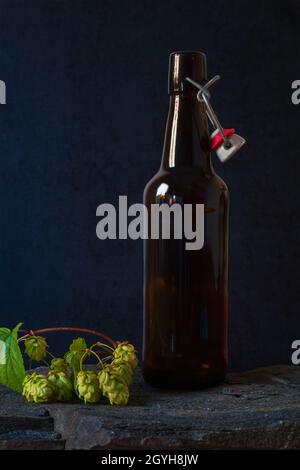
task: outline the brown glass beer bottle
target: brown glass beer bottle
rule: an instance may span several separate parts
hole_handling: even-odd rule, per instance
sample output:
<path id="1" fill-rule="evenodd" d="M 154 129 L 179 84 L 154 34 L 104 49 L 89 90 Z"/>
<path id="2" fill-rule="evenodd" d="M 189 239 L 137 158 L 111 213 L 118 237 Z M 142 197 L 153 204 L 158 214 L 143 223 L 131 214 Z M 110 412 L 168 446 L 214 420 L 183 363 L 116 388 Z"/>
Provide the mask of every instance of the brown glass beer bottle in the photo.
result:
<path id="1" fill-rule="evenodd" d="M 166 128 L 165 139 L 161 166 L 158 172 L 148 183 L 144 192 L 144 202 L 150 215 L 152 204 L 204 204 L 204 244 L 201 250 L 186 250 L 185 239 L 153 239 L 149 238 L 144 241 L 144 327 L 143 350 L 143 374 L 146 381 L 155 386 L 178 388 L 195 388 L 213 385 L 223 380 L 226 372 L 228 351 L 227 341 L 228 327 L 228 230 L 229 196 L 226 185 L 213 169 L 211 160 L 209 130 L 204 105 L 197 100 L 197 89 L 184 79 L 188 77 L 201 84 L 206 80 L 206 56 L 198 52 L 177 52 L 170 55 L 169 74 L 169 85 L 170 105 Z"/>

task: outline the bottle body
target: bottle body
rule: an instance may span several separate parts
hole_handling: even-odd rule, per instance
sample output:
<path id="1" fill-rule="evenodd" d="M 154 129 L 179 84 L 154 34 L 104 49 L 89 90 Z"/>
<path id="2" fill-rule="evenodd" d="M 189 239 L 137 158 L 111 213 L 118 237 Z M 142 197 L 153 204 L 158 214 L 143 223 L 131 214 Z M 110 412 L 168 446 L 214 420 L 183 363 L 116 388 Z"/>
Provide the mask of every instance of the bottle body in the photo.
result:
<path id="1" fill-rule="evenodd" d="M 186 250 L 185 239 L 149 239 L 144 241 L 144 326 L 143 349 L 143 374 L 146 381 L 157 387 L 189 388 L 210 386 L 223 380 L 226 372 L 228 351 L 227 341 L 228 329 L 228 230 L 229 196 L 225 183 L 217 176 L 212 168 L 210 159 L 208 127 L 203 106 L 197 101 L 194 93 L 190 89 L 188 93 L 175 93 L 171 98 L 161 169 L 147 185 L 144 192 L 144 203 L 151 214 L 151 204 L 170 203 L 191 204 L 204 204 L 204 246 L 199 250 Z"/>
<path id="2" fill-rule="evenodd" d="M 199 387 L 212 385 L 223 380 L 227 369 L 228 295 L 228 191 L 221 179 L 216 176 L 207 181 L 201 180 L 201 175 L 194 171 L 187 174 L 159 172 L 146 187 L 144 194 L 144 203 L 150 212 L 150 205 L 158 202 L 157 194 L 160 186 L 167 185 L 169 189 L 168 194 L 171 198 L 190 203 L 204 203 L 206 209 L 204 225 L 204 245 L 202 249 L 193 251 L 186 250 L 184 240 L 144 240 L 144 328 L 143 373 L 146 381 L 156 386 L 164 387 Z"/>

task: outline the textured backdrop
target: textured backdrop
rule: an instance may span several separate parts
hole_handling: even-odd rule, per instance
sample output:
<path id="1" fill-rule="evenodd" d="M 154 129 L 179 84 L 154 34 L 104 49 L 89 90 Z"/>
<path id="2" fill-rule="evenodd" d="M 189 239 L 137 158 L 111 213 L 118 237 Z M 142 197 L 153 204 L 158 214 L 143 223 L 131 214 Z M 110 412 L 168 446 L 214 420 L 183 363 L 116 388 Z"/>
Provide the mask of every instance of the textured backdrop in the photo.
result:
<path id="1" fill-rule="evenodd" d="M 299 254 L 300 223 L 299 178 L 300 171 L 299 140 L 300 107 L 291 104 L 291 81 L 300 79 L 299 42 L 300 5 L 296 0 L 274 1 L 182 1 L 142 0 L 130 1 L 0 0 L 0 78 L 7 84 L 7 105 L 0 105 L 0 202 L 1 216 L 0 245 L 0 310 L 1 324 L 10 326 L 22 320 L 30 328 L 58 325 L 74 325 L 98 328 L 117 338 L 128 338 L 141 345 L 142 317 L 142 243 L 130 241 L 99 241 L 95 234 L 97 205 L 103 202 L 116 202 L 118 194 L 127 194 L 130 203 L 141 201 L 143 187 L 159 166 L 168 104 L 167 87 L 168 54 L 175 50 L 199 50 L 207 54 L 209 77 L 219 72 L 223 78 L 214 93 L 214 104 L 222 123 L 228 127 L 234 125 L 247 140 L 247 145 L 234 160 L 223 166 L 215 162 L 215 168 L 228 185 L 231 195 L 230 277 L 231 345 L 231 369 L 241 369 L 271 363 L 290 362 L 290 343 L 300 335 Z M 58 351 L 69 338 L 62 335 L 57 346 Z"/>

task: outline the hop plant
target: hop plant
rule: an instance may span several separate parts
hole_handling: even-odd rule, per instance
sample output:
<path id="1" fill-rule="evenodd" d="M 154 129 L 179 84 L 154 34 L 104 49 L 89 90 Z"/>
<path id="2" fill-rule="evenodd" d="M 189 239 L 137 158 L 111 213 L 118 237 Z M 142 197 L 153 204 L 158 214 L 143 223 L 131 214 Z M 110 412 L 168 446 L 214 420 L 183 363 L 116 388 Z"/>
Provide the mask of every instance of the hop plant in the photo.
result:
<path id="1" fill-rule="evenodd" d="M 123 362 L 122 363 L 120 359 L 117 360 L 112 362 L 111 364 L 113 368 L 115 374 L 119 376 L 121 379 L 125 381 L 128 387 L 129 387 L 132 381 L 133 377 L 133 370 L 131 366 L 128 362 Z"/>
<path id="2" fill-rule="evenodd" d="M 44 337 L 34 335 L 29 337 L 29 338 L 25 340 L 25 349 L 27 354 L 31 360 L 40 361 L 46 356 L 46 351 L 48 346 L 46 341 Z"/>
<path id="3" fill-rule="evenodd" d="M 22 323 L 18 323 L 13 329 L 5 328 L 0 328 L 3 334 L 2 348 L 5 354 L 5 365 L 3 374 L 0 373 L 0 383 L 23 395 L 30 402 L 43 403 L 57 401 L 66 402 L 72 400 L 76 395 L 86 403 L 98 403 L 103 395 L 108 399 L 111 405 L 126 405 L 129 398 L 129 387 L 132 381 L 134 370 L 138 362 L 136 351 L 133 345 L 126 341 L 116 342 L 104 334 L 90 329 L 73 327 L 59 327 L 45 328 L 34 331 L 21 329 Z M 87 344 L 84 338 L 80 337 L 74 339 L 64 357 L 55 358 L 49 350 L 46 338 L 38 335 L 53 331 L 67 331 L 79 331 L 100 337 L 106 342 L 97 341 L 90 345 Z M 24 345 L 24 352 L 31 360 L 44 362 L 48 365 L 44 358 L 49 355 L 52 359 L 46 376 L 34 372 L 26 376 L 23 352 L 19 345 Z M 86 367 L 85 362 L 93 357 L 99 360 L 95 369 Z M 100 364 L 102 368 L 99 373 Z"/>
<path id="4" fill-rule="evenodd" d="M 128 363 L 131 367 L 133 371 L 136 367 L 138 362 L 136 351 L 133 345 L 127 342 L 120 342 L 114 351 L 113 356 L 114 354 L 114 363 Z"/>
<path id="5" fill-rule="evenodd" d="M 70 401 L 74 396 L 74 391 L 72 382 L 69 377 L 65 372 L 60 371 L 56 371 L 50 370 L 47 376 L 49 381 L 53 386 L 55 390 L 55 399 L 58 401 Z"/>
<path id="6" fill-rule="evenodd" d="M 67 376 L 69 373 L 69 369 L 68 365 L 63 358 L 55 358 L 51 360 L 50 370 L 57 372 L 62 372 L 66 374 Z"/>
<path id="7" fill-rule="evenodd" d="M 109 401 L 111 405 L 126 405 L 128 401 L 129 397 L 129 391 L 128 386 L 124 378 L 119 375 L 116 371 L 113 365 L 111 364 L 106 366 L 100 371 L 98 375 L 99 383 L 100 388 L 103 394 Z"/>
<path id="8" fill-rule="evenodd" d="M 86 403 L 96 403 L 100 401 L 101 397 L 101 392 L 99 386 L 98 378 L 97 376 L 97 372 L 93 370 L 83 370 L 78 373 L 76 380 L 76 386 L 79 398 L 83 400 Z"/>
<path id="9" fill-rule="evenodd" d="M 55 396 L 55 387 L 51 384 L 46 376 L 37 373 L 33 373 L 26 376 L 23 382 L 23 389 L 22 393 L 29 402 L 44 403 L 48 402 L 53 400 Z"/>

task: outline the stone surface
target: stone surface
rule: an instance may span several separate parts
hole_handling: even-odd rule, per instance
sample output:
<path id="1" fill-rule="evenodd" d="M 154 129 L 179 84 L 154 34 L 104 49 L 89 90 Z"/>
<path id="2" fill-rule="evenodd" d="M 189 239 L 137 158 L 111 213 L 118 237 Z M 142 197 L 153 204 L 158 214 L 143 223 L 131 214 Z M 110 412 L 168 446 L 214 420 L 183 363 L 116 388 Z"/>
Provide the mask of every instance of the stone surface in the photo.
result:
<path id="1" fill-rule="evenodd" d="M 0 385 L 0 450 L 9 449 L 20 449 L 29 450 L 33 449 L 40 450 L 64 449 L 65 443 L 61 437 L 54 429 L 54 420 L 49 414 L 48 410 L 42 406 L 33 404 L 26 403 L 21 395 L 13 392 Z"/>
<path id="2" fill-rule="evenodd" d="M 0 389 L 0 448 L 19 448 L 23 445 L 29 448 L 57 448 L 78 449 L 197 449 L 281 448 L 285 449 L 300 448 L 300 367 L 286 366 L 274 366 L 236 374 L 229 374 L 224 384 L 214 388 L 198 391 L 160 391 L 145 384 L 139 372 L 132 387 L 130 401 L 128 407 L 112 407 L 106 404 L 89 406 L 80 403 L 36 405 L 26 404 L 22 397 L 3 388 Z"/>

